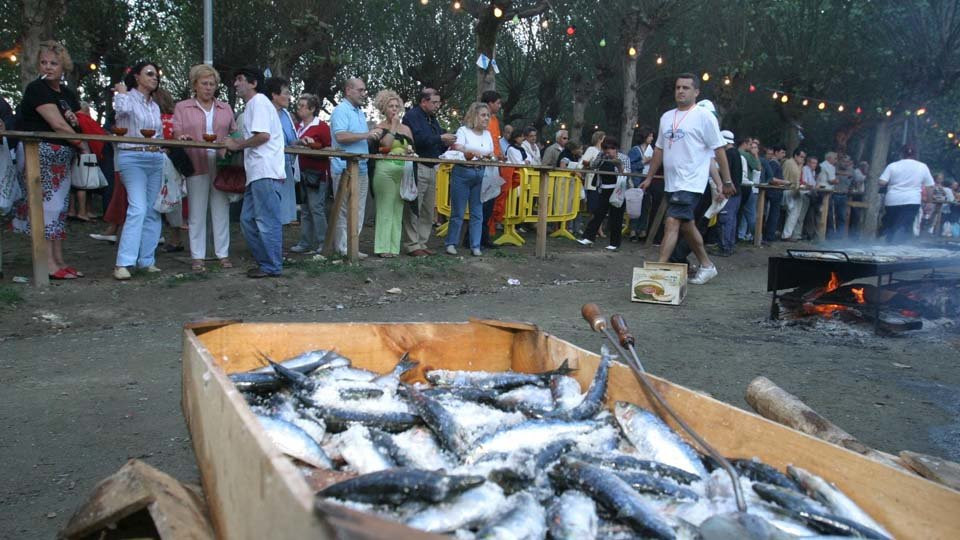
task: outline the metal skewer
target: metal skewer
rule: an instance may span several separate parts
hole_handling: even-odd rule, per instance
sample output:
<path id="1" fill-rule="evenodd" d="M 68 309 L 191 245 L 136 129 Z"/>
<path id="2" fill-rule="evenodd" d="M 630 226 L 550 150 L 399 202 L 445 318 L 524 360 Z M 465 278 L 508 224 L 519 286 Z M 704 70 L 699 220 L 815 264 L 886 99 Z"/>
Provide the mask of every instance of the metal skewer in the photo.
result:
<path id="1" fill-rule="evenodd" d="M 647 379 L 645 371 L 634 348 L 635 340 L 633 336 L 629 334 L 629 330 L 623 317 L 619 315 L 611 316 L 611 324 L 616 332 L 616 336 L 611 331 L 597 305 L 589 302 L 583 306 L 581 310 L 582 315 L 594 331 L 602 333 L 612 344 L 633 371 L 636 378 L 650 398 L 658 403 L 684 431 L 688 433 L 699 445 L 708 454 L 720 464 L 730 477 L 732 484 L 739 512 L 747 512 L 746 500 L 744 496 L 737 472 L 729 461 L 705 440 L 678 415 Z M 629 348 L 629 354 L 625 348 Z"/>

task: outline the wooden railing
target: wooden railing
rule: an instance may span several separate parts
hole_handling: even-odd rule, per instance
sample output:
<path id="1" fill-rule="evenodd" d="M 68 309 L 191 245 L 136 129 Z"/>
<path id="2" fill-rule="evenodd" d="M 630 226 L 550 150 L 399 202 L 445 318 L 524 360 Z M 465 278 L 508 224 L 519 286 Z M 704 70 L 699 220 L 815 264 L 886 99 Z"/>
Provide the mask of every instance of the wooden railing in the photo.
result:
<path id="1" fill-rule="evenodd" d="M 340 181 L 328 219 L 328 224 L 323 253 L 328 255 L 332 252 L 340 208 L 345 202 L 348 206 L 347 218 L 348 258 L 351 263 L 359 262 L 359 199 L 358 195 L 359 159 L 380 160 L 384 159 L 409 161 L 428 164 L 456 164 L 474 166 L 517 166 L 494 161 L 467 161 L 425 158 L 413 156 L 373 154 L 358 154 L 329 150 L 316 150 L 298 146 L 284 148 L 286 153 L 316 157 L 338 157 L 347 160 L 347 167 Z M 25 179 L 30 220 L 32 224 L 44 223 L 38 147 L 39 142 L 56 140 L 71 141 L 80 140 L 155 146 L 166 148 L 199 148 L 220 150 L 227 148 L 221 143 L 214 143 L 104 135 L 67 134 L 39 132 L 5 131 L 0 130 L 0 136 L 23 141 L 25 151 Z M 46 245 L 43 227 L 33 226 L 31 230 L 33 273 L 35 287 L 49 286 Z M 536 246 L 536 257 L 546 257 L 547 219 L 548 204 L 543 200 L 539 206 Z M 571 172 L 571 169 L 539 166 L 526 166 L 540 172 L 540 186 L 539 197 L 547 197 L 549 171 Z M 617 176 L 617 172 L 590 171 L 585 171 L 593 174 Z M 625 176 L 642 177 L 641 173 L 632 173 Z"/>

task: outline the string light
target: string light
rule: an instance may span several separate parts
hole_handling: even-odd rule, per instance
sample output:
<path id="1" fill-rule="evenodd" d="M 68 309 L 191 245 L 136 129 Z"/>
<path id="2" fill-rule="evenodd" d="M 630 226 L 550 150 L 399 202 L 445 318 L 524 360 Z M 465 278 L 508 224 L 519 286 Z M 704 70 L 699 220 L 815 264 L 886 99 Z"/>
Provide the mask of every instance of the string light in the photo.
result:
<path id="1" fill-rule="evenodd" d="M 420 0 L 420 3 L 425 6 L 428 4 L 429 0 Z"/>
<path id="2" fill-rule="evenodd" d="M 566 124 L 561 124 L 561 129 L 566 129 Z"/>
<path id="3" fill-rule="evenodd" d="M 789 100 L 789 98 L 787 94 L 783 94 L 780 99 L 781 103 L 787 103 Z"/>
<path id="4" fill-rule="evenodd" d="M 820 102 L 818 106 L 818 109 L 822 111 L 823 110 L 825 110 L 826 106 L 826 102 Z"/>
<path id="5" fill-rule="evenodd" d="M 843 104 L 840 104 L 838 107 L 838 112 L 844 112 L 845 108 Z"/>
<path id="6" fill-rule="evenodd" d="M 453 4 L 453 8 L 454 10 L 458 10 L 461 8 L 461 4 L 459 1 L 455 1 Z"/>
<path id="7" fill-rule="evenodd" d="M 725 77 L 723 81 L 723 84 L 727 86 L 731 85 L 732 83 L 730 77 Z"/>
<path id="8" fill-rule="evenodd" d="M 809 105 L 809 99 L 805 99 L 807 98 L 803 99 L 802 104 L 805 107 Z"/>
<path id="9" fill-rule="evenodd" d="M 576 33 L 576 29 L 575 25 L 571 25 L 566 28 L 566 35 L 568 36 L 572 36 Z"/>
<path id="10" fill-rule="evenodd" d="M 892 110 L 888 110 L 885 112 L 885 116 L 890 117 L 892 116 L 893 112 Z"/>
<path id="11" fill-rule="evenodd" d="M 754 93 L 756 90 L 756 86 L 752 84 L 750 84 L 748 90 L 750 91 L 748 92 Z"/>
<path id="12" fill-rule="evenodd" d="M 860 115 L 862 112 L 862 108 L 858 106 L 855 110 L 855 114 Z"/>
<path id="13" fill-rule="evenodd" d="M 92 72 L 93 71 L 97 70 L 97 66 L 95 63 L 91 63 L 89 64 L 89 68 Z"/>
<path id="14" fill-rule="evenodd" d="M 9 58 L 12 64 L 17 62 L 17 57 L 15 54 L 11 54 Z"/>
<path id="15" fill-rule="evenodd" d="M 705 82 L 709 81 L 710 79 L 710 75 L 708 72 L 704 72 L 702 76 L 702 80 Z"/>
<path id="16" fill-rule="evenodd" d="M 602 38 L 599 43 L 600 48 L 601 47 L 605 47 L 606 46 L 606 42 L 605 38 Z"/>
<path id="17" fill-rule="evenodd" d="M 916 115 L 919 116 L 923 116 L 927 112 L 925 108 L 922 107 L 916 111 Z"/>
<path id="18" fill-rule="evenodd" d="M 515 15 L 512 20 L 512 21 L 514 24 L 518 24 L 520 21 L 520 19 L 518 15 Z"/>
<path id="19" fill-rule="evenodd" d="M 631 46 L 628 50 L 628 55 L 631 57 L 635 57 L 637 56 L 637 52 L 636 48 Z"/>
<path id="20" fill-rule="evenodd" d="M 549 20 L 545 19 L 541 22 L 541 27 L 545 29 L 548 28 L 549 24 Z"/>
<path id="21" fill-rule="evenodd" d="M 948 140 L 949 139 L 953 139 L 955 138 L 955 134 L 953 132 L 949 132 L 947 135 Z"/>
<path id="22" fill-rule="evenodd" d="M 494 7 L 493 13 L 496 18 L 498 18 L 502 17 L 503 13 L 502 9 L 499 7 Z M 424 0 L 420 1 L 425 3 Z"/>
<path id="23" fill-rule="evenodd" d="M 656 64 L 659 65 L 663 65 L 664 61 L 661 55 L 656 58 Z"/>
<path id="24" fill-rule="evenodd" d="M 776 100 L 779 99 L 779 93 L 775 91 L 772 95 L 772 99 Z"/>

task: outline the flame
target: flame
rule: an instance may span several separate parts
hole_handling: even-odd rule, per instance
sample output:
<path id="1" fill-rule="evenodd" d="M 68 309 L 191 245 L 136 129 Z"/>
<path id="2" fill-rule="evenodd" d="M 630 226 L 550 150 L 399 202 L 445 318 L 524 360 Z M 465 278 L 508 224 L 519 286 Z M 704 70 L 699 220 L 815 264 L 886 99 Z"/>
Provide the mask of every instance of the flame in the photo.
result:
<path id="1" fill-rule="evenodd" d="M 861 287 L 862 288 L 851 288 L 851 292 L 854 296 L 858 304 L 866 304 L 864 292 L 865 289 Z"/>
<path id="2" fill-rule="evenodd" d="M 838 304 L 820 304 L 806 303 L 802 306 L 807 314 L 819 314 L 829 318 L 836 312 L 846 310 L 846 307 Z"/>
<path id="3" fill-rule="evenodd" d="M 828 293 L 833 291 L 837 289 L 841 284 L 840 280 L 835 272 L 831 272 L 831 276 L 829 281 L 825 289 L 824 293 Z"/>
<path id="4" fill-rule="evenodd" d="M 915 311 L 907 309 L 903 309 L 900 311 L 901 315 L 902 315 L 906 317 L 915 318 L 919 317 L 919 313 Z"/>

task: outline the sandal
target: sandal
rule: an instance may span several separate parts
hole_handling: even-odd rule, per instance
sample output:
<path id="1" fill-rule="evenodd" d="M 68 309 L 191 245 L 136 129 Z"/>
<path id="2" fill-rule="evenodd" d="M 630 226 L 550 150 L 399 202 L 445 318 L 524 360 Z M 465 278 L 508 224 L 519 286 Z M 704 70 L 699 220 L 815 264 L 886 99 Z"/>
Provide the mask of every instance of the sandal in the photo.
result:
<path id="1" fill-rule="evenodd" d="M 66 280 L 77 279 L 78 276 L 70 272 L 69 272 L 67 268 L 60 268 L 55 273 L 49 274 L 49 278 L 55 280 Z"/>
<path id="2" fill-rule="evenodd" d="M 78 278 L 80 278 L 84 277 L 84 274 L 73 267 L 69 266 L 68 266 L 63 269 L 65 270 Z"/>
<path id="3" fill-rule="evenodd" d="M 191 261 L 191 270 L 194 272 L 204 272 L 205 270 L 204 261 L 201 259 L 196 259 Z"/>
<path id="4" fill-rule="evenodd" d="M 222 269 L 231 269 L 234 267 L 230 259 L 226 258 L 218 259 Z"/>

